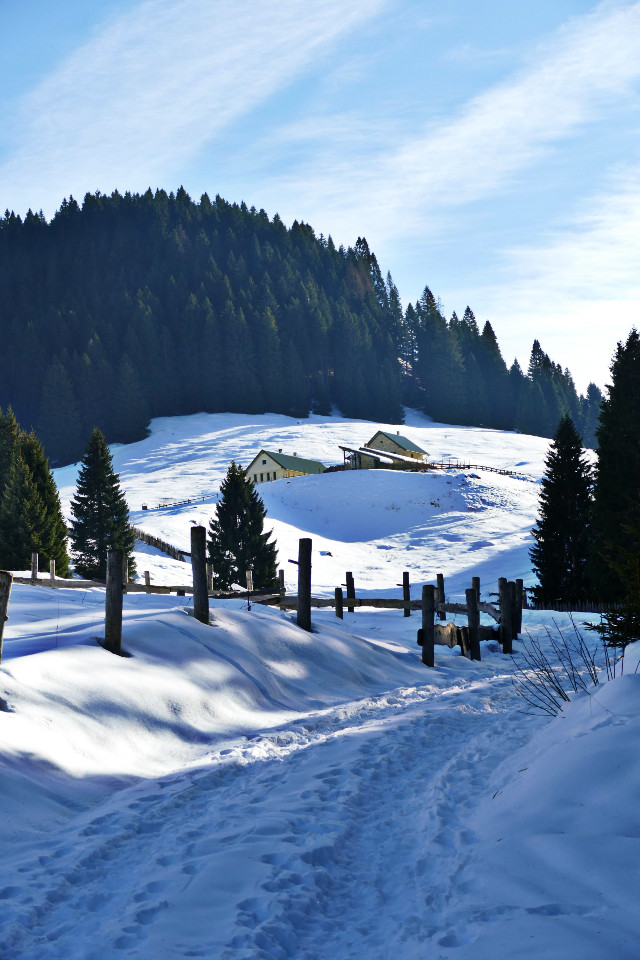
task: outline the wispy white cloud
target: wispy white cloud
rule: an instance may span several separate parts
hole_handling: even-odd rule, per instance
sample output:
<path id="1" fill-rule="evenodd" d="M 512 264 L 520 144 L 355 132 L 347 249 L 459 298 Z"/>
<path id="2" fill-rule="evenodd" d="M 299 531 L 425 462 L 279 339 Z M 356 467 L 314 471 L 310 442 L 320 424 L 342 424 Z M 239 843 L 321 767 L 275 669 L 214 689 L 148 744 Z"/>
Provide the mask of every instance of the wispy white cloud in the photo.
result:
<path id="1" fill-rule="evenodd" d="M 0 168 L 0 177 L 15 208 L 38 205 L 38 197 L 59 199 L 71 190 L 147 185 L 173 177 L 177 168 L 233 121 L 291 82 L 342 36 L 379 13 L 390 0 L 353 0 L 346 5 L 338 0 L 283 0 L 270 4 L 257 4 L 242 0 L 147 0 L 111 24 L 79 50 L 32 93 L 22 105 L 22 120 L 14 132 L 15 149 Z"/>
<path id="2" fill-rule="evenodd" d="M 504 252 L 499 262 L 499 271 L 492 283 L 469 292 L 475 303 L 481 304 L 483 313 L 490 315 L 508 355 L 525 357 L 531 344 L 530 330 L 535 329 L 544 346 L 545 338 L 554 345 L 551 351 L 556 361 L 573 370 L 589 371 L 578 378 L 583 389 L 588 378 L 603 385 L 607 379 L 609 363 L 617 342 L 625 339 L 632 325 L 640 326 L 640 166 L 614 170 L 597 195 L 581 203 L 581 210 L 570 220 L 545 233 L 534 244 L 520 245 Z"/>
<path id="3" fill-rule="evenodd" d="M 519 177 L 587 125 L 601 119 L 610 107 L 635 94 L 640 77 L 640 3 L 602 4 L 594 12 L 571 21 L 546 43 L 537 47 L 526 66 L 509 79 L 472 98 L 451 121 L 432 122 L 408 136 L 393 150 L 388 143 L 398 144 L 385 119 L 369 115 L 371 133 L 364 151 L 356 138 L 342 135 L 318 143 L 317 158 L 288 179 L 285 192 L 292 202 L 308 201 L 307 183 L 314 183 L 315 193 L 322 198 L 322 219 L 335 214 L 337 224 L 368 224 L 369 233 L 389 236 L 437 229 L 441 218 L 449 219 L 451 211 L 513 187 Z M 344 129 L 339 117 L 335 123 L 338 134 Z M 377 139 L 375 152 L 371 153 L 371 138 Z M 302 135 L 311 128 L 307 122 Z"/>

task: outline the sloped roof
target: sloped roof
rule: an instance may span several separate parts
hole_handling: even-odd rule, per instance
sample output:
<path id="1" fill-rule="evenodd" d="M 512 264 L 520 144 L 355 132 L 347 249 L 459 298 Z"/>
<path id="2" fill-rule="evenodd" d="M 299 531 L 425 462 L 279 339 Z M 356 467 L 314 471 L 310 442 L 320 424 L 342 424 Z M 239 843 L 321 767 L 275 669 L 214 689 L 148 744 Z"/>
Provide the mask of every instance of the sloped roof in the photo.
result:
<path id="1" fill-rule="evenodd" d="M 405 450 L 417 452 L 427 455 L 427 452 L 405 437 L 398 434 L 389 433 L 378 430 L 367 446 L 371 446 L 376 436 L 381 435 L 392 441 L 401 448 Z"/>
<path id="2" fill-rule="evenodd" d="M 285 470 L 291 470 L 302 473 L 314 474 L 318 474 L 325 471 L 325 466 L 321 462 L 263 449 L 254 459 L 253 463 L 263 454 L 267 455 L 280 466 Z"/>

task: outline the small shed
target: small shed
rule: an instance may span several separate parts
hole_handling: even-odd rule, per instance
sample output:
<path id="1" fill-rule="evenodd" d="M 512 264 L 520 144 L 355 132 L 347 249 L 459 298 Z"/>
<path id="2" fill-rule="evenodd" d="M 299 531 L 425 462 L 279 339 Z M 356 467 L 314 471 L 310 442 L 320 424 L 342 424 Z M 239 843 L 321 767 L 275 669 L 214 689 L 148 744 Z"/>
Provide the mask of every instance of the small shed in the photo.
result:
<path id="1" fill-rule="evenodd" d="M 262 449 L 245 470 L 254 483 L 259 483 L 298 476 L 323 473 L 326 467 L 321 462 L 298 457 L 296 453 L 292 455 L 283 454 L 281 450 L 275 452 Z"/>
<path id="2" fill-rule="evenodd" d="M 427 452 L 405 437 L 400 435 L 399 431 L 395 434 L 382 431 L 378 431 L 365 446 L 371 449 L 378 450 L 382 453 L 389 453 L 422 461 L 427 456 Z"/>

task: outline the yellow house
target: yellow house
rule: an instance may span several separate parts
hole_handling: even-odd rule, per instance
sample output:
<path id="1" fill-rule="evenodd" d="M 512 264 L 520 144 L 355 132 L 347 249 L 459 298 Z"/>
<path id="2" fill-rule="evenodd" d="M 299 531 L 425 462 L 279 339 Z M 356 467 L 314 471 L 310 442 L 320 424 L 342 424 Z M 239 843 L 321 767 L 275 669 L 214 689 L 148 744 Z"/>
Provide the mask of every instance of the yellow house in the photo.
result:
<path id="1" fill-rule="evenodd" d="M 395 434 L 389 433 L 382 431 L 378 431 L 364 447 L 393 455 L 410 458 L 421 461 L 427 456 L 427 452 L 405 437 L 400 435 L 399 431 Z M 373 460 L 370 464 L 364 462 L 367 460 L 365 451 L 361 454 L 362 462 L 362 466 L 374 466 Z"/>
<path id="2" fill-rule="evenodd" d="M 281 450 L 277 452 L 262 449 L 246 469 L 248 476 L 256 483 L 311 474 L 319 474 L 325 472 L 325 466 L 320 462 L 299 457 L 295 453 L 291 455 L 283 454 Z"/>

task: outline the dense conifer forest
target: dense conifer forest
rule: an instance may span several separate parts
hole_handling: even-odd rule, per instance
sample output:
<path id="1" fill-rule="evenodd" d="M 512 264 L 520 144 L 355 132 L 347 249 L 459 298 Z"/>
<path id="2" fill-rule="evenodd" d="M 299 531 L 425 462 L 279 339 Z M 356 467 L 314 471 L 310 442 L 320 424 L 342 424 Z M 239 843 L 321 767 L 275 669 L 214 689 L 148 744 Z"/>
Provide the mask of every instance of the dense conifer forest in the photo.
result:
<path id="1" fill-rule="evenodd" d="M 141 439 L 151 417 L 207 411 L 278 412 L 304 418 L 311 410 L 327 414 L 334 403 L 346 416 L 401 424 L 403 403 L 415 406 L 441 421 L 490 426 L 552 437 L 561 416 L 569 413 L 588 445 L 593 443 L 601 395 L 595 384 L 579 398 L 569 372 L 554 364 L 535 340 L 528 370 L 506 365 L 489 322 L 480 329 L 470 308 L 448 320 L 430 289 L 404 311 L 390 275 L 384 279 L 374 254 L 361 237 L 353 248 L 341 248 L 298 221 L 288 230 L 278 216 L 205 195 L 196 204 L 181 187 L 176 193 L 86 195 L 81 206 L 71 197 L 48 223 L 42 214 L 28 213 L 24 219 L 8 211 L 0 222 L 0 324 L 5 348 L 0 352 L 0 408 L 11 405 L 20 422 L 34 428 L 54 464 L 78 459 L 94 426 L 111 442 Z"/>

